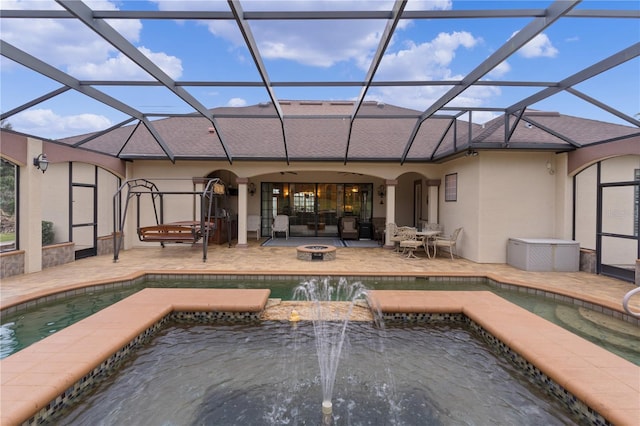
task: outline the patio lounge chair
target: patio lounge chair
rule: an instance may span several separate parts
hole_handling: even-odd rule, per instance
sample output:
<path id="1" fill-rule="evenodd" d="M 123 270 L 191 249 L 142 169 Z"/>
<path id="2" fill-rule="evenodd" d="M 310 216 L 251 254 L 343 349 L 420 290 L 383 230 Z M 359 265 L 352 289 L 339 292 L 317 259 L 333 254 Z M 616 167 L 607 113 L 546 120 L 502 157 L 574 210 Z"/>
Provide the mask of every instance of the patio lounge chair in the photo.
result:
<path id="1" fill-rule="evenodd" d="M 256 237 L 257 241 L 260 238 L 261 234 L 261 216 L 257 215 L 248 215 L 247 220 L 247 232 L 254 232 L 256 233 Z"/>
<path id="2" fill-rule="evenodd" d="M 289 236 L 289 216 L 285 215 L 276 215 L 272 227 L 272 238 L 275 239 L 277 232 L 284 232 L 287 240 Z"/>
<path id="3" fill-rule="evenodd" d="M 447 247 L 451 256 L 452 261 L 454 258 L 454 253 L 457 258 L 457 250 L 456 246 L 458 237 L 462 230 L 461 226 L 460 228 L 456 228 L 450 236 L 435 236 L 431 242 L 434 247 L 434 257 L 436 256 L 437 248 L 440 247 Z"/>

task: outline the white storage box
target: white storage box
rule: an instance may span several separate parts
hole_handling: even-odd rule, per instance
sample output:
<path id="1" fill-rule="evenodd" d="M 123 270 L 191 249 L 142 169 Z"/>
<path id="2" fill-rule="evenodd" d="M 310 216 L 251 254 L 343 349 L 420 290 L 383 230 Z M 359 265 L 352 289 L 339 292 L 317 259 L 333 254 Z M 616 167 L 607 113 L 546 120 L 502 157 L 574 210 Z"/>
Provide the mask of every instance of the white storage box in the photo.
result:
<path id="1" fill-rule="evenodd" d="M 510 238 L 508 242 L 507 253 L 507 263 L 510 265 L 522 270 L 543 272 L 547 271 L 570 272 L 575 272 L 579 270 L 579 242 L 571 240 L 549 239 L 517 238 Z"/>

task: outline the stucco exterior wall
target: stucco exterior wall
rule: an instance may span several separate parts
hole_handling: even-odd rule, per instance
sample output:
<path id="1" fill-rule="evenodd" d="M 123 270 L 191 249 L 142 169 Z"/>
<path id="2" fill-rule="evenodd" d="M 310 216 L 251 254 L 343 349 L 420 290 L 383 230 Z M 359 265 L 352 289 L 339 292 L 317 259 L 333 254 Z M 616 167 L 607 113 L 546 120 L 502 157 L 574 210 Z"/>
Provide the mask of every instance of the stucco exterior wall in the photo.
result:
<path id="1" fill-rule="evenodd" d="M 27 163 L 24 167 L 20 167 L 19 172 L 20 186 L 19 209 L 19 237 L 20 245 L 19 249 L 24 249 L 24 269 L 25 273 L 36 272 L 42 270 L 42 230 L 41 226 L 42 216 L 42 195 L 43 189 L 42 184 L 46 179 L 42 172 L 31 165 Z M 26 153 L 27 158 L 36 158 L 42 151 L 42 141 L 31 138 L 26 138 L 26 144 L 27 148 Z"/>
<path id="2" fill-rule="evenodd" d="M 509 237 L 542 238 L 558 238 L 555 221 L 556 213 L 556 184 L 555 174 L 550 174 L 547 165 L 547 161 L 554 163 L 554 153 L 512 153 L 498 152 L 482 154 L 479 187 L 481 192 L 480 205 L 480 230 L 478 238 L 480 251 L 478 262 L 505 262 L 507 244 Z"/>
<path id="3" fill-rule="evenodd" d="M 458 227 L 464 227 L 458 243 L 458 255 L 480 263 L 505 263 L 508 237 L 552 238 L 566 238 L 567 219 L 566 202 L 568 179 L 558 168 L 566 167 L 566 158 L 552 153 L 508 152 L 484 152 L 476 157 L 461 157 L 443 164 L 413 164 L 409 165 L 387 164 L 352 165 L 346 173 L 335 173 L 344 170 L 343 164 L 315 163 L 301 163 L 291 167 L 296 174 L 282 174 L 282 164 L 254 163 L 239 163 L 232 166 L 225 162 L 182 162 L 155 161 L 135 162 L 130 178 L 148 178 L 158 185 L 161 191 L 192 191 L 191 177 L 205 176 L 215 170 L 232 170 L 231 176 L 249 178 L 260 189 L 260 182 L 374 182 L 374 189 L 388 178 L 396 178 L 398 182 L 395 193 L 395 222 L 402 225 L 413 225 L 413 184 L 416 179 L 423 180 L 423 218 L 426 218 L 427 179 L 442 179 L 438 192 L 439 222 L 444 225 L 446 235 Z M 192 219 L 194 212 L 192 196 L 170 196 L 166 199 L 165 222 Z M 128 237 L 125 246 L 149 246 L 136 240 L 135 203 L 131 203 L 125 232 Z M 457 202 L 444 202 L 444 177 L 450 173 L 458 173 Z M 155 224 L 150 204 L 146 203 L 141 212 L 141 225 Z M 258 214 L 260 210 L 260 195 L 258 191 L 255 196 L 247 198 L 249 214 Z M 374 195 L 374 216 L 385 216 L 386 204 L 381 205 Z M 179 182 L 162 181 L 169 179 L 186 179 Z M 237 198 L 230 201 L 235 212 Z M 551 163 L 552 174 L 546 163 Z"/>
<path id="4" fill-rule="evenodd" d="M 293 163 L 288 167 L 279 162 L 270 163 L 260 162 L 238 162 L 231 165 L 227 162 L 193 161 L 172 163 L 168 161 L 138 161 L 131 164 L 128 179 L 139 178 L 149 179 L 157 185 L 161 191 L 193 191 L 191 177 L 203 177 L 215 171 L 228 171 L 227 182 L 236 187 L 235 178 L 247 178 L 256 185 L 257 191 L 253 197 L 247 196 L 247 214 L 260 214 L 260 196 L 259 191 L 261 182 L 308 182 L 345 183 L 372 182 L 374 188 L 373 217 L 386 217 L 386 203 L 381 205 L 375 189 L 387 179 L 406 179 L 409 186 L 407 193 L 397 194 L 395 200 L 396 212 L 403 224 L 411 224 L 413 220 L 413 180 L 417 178 L 438 178 L 439 165 L 410 164 L 402 166 L 398 164 L 354 164 L 309 162 L 305 163 Z M 193 197 L 189 195 L 166 196 L 165 222 L 184 220 L 191 220 L 194 214 Z M 127 215 L 125 231 L 125 247 L 144 247 L 150 244 L 138 241 L 136 230 L 136 206 L 132 199 Z M 141 226 L 155 224 L 151 203 L 147 201 L 141 208 Z M 237 197 L 229 197 L 233 213 L 237 213 Z M 283 169 L 296 174 L 282 173 Z M 184 179 L 171 182 L 165 179 Z M 423 185 L 423 196 L 427 188 Z M 196 204 L 196 215 L 199 210 Z"/>
<path id="5" fill-rule="evenodd" d="M 3 262 L 10 266 L 10 274 L 36 272 L 49 265 L 50 261 L 43 258 L 41 224 L 43 220 L 53 222 L 55 235 L 54 244 L 67 243 L 69 239 L 69 161 L 74 160 L 90 169 L 96 165 L 124 177 L 126 165 L 124 161 L 105 155 L 81 150 L 2 130 L 0 149 L 1 155 L 19 166 L 19 239 L 20 247 L 14 252 L 3 253 Z M 49 161 L 49 167 L 44 174 L 33 165 L 33 159 L 45 152 Z M 73 250 L 63 244 L 65 252 L 64 261 L 73 260 Z M 114 191 L 112 187 L 107 189 L 110 201 Z M 109 200 L 109 212 L 113 211 Z M 81 210 L 87 207 L 79 204 Z M 115 179 L 113 174 L 107 173 Z M 109 229 L 113 225 L 109 223 Z M 103 224 L 99 222 L 99 227 Z"/>
<path id="6" fill-rule="evenodd" d="M 573 216 L 573 194 L 574 192 L 573 179 L 568 173 L 568 155 L 565 153 L 553 155 L 553 161 L 549 161 L 551 168 L 547 171 L 555 177 L 555 201 L 554 234 L 557 238 L 569 240 L 573 239 L 573 224 L 574 220 Z"/>
<path id="7" fill-rule="evenodd" d="M 104 169 L 98 169 L 97 186 L 98 191 L 97 196 L 97 212 L 98 224 L 97 233 L 98 237 L 107 236 L 111 235 L 113 231 L 113 198 L 119 186 L 120 181 L 116 175 Z M 100 252 L 100 247 L 98 247 L 98 252 Z"/>
<path id="8" fill-rule="evenodd" d="M 597 177 L 596 173 L 597 169 L 594 165 L 576 175 L 576 211 L 581 213 L 576 215 L 575 224 L 575 239 L 580 242 L 581 247 L 587 249 L 595 250 L 596 246 L 596 231 L 597 209 L 596 203 L 597 193 Z"/>
<path id="9" fill-rule="evenodd" d="M 457 242 L 457 255 L 473 260 L 479 259 L 480 248 L 474 240 L 479 230 L 479 198 L 480 194 L 478 189 L 480 168 L 480 156 L 476 157 L 461 157 L 443 165 L 441 174 L 442 184 L 439 193 L 440 218 L 439 222 L 444 226 L 444 234 L 449 235 L 458 227 L 463 228 Z M 454 173 L 457 177 L 457 188 L 456 201 L 445 201 L 445 177 Z"/>
<path id="10" fill-rule="evenodd" d="M 247 214 L 258 214 L 260 210 L 260 182 L 267 182 L 344 183 L 369 182 L 374 184 L 373 217 L 387 217 L 392 203 L 395 223 L 413 225 L 413 200 L 414 182 L 419 179 L 423 184 L 423 220 L 431 209 L 437 206 L 438 220 L 448 234 L 458 227 L 464 227 L 459 240 L 458 252 L 461 256 L 478 263 L 505 263 L 508 237 L 546 238 L 572 238 L 572 177 L 568 175 L 568 155 L 548 152 L 482 151 L 477 157 L 461 156 L 441 164 L 352 163 L 309 162 L 286 165 L 281 162 L 271 162 L 178 161 L 174 164 L 167 160 L 129 162 L 125 165 L 127 178 L 147 178 L 156 183 L 161 191 L 193 191 L 192 177 L 203 177 L 215 171 L 224 171 L 227 183 L 237 187 L 237 179 L 254 183 L 258 191 L 247 199 Z M 69 162 L 55 162 L 44 175 L 29 164 L 21 163 L 21 243 L 25 249 L 25 272 L 32 272 L 41 269 L 40 225 L 41 219 L 54 221 L 57 244 L 68 240 L 69 188 Z M 595 248 L 595 168 L 588 168 L 578 175 L 576 189 L 577 209 L 576 238 L 583 248 Z M 117 176 L 104 169 L 98 169 L 98 236 L 109 236 L 113 230 L 113 196 L 119 184 Z M 165 222 L 198 219 L 198 198 L 191 195 L 169 195 L 166 199 Z M 629 155 L 603 160 L 603 181 L 633 180 L 633 168 L 640 168 L 640 155 Z M 136 231 L 136 202 L 132 198 L 126 222 L 124 248 L 151 246 L 138 241 Z M 624 232 L 628 231 L 633 207 L 628 205 L 618 207 L 615 195 L 607 214 L 613 225 L 619 221 Z M 74 163 L 74 182 L 92 183 L 95 178 L 94 164 Z M 452 202 L 444 202 L 446 174 L 457 173 L 457 200 Z M 26 158 L 31 158 L 42 152 L 43 146 L 40 141 L 25 138 Z M 149 200 L 141 200 L 147 203 L 141 212 L 141 225 L 156 223 Z M 387 188 L 388 197 L 382 205 L 376 189 L 387 182 L 397 182 L 397 186 Z M 73 200 L 79 208 L 79 218 L 83 221 L 82 212 L 89 200 Z M 238 213 L 238 197 L 231 197 L 230 205 L 234 213 Z M 426 185 L 429 179 L 442 182 L 437 190 Z"/>
<path id="11" fill-rule="evenodd" d="M 446 202 L 444 182 L 440 192 L 440 222 L 444 224 L 446 235 L 458 227 L 464 227 L 458 243 L 458 253 L 466 258 L 479 263 L 505 263 L 508 238 L 512 237 L 546 238 L 557 237 L 555 230 L 556 214 L 556 184 L 555 174 L 550 174 L 546 163 L 554 160 L 551 153 L 482 152 L 478 157 L 461 157 L 443 165 L 442 176 L 443 182 L 447 174 L 457 173 L 457 200 Z"/>

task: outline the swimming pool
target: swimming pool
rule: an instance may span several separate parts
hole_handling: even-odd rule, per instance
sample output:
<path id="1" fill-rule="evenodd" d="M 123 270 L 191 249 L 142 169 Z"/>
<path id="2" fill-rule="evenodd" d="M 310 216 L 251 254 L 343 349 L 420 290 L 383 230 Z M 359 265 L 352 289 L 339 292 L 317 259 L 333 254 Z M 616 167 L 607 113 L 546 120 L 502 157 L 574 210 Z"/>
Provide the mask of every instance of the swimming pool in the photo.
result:
<path id="1" fill-rule="evenodd" d="M 0 359 L 5 357 L 114 303 L 146 287 L 170 288 L 175 287 L 218 288 L 271 288 L 271 298 L 291 300 L 293 288 L 305 278 L 269 277 L 248 277 L 244 278 L 199 275 L 195 276 L 175 278 L 161 277 L 141 279 L 135 282 L 90 289 L 84 294 L 44 303 L 20 312 L 3 317 L 0 329 Z M 371 289 L 451 290 L 487 290 L 492 292 L 636 364 L 640 366 L 640 328 L 611 316 L 563 301 L 498 286 L 483 278 L 439 279 L 435 277 L 373 278 L 362 277 L 358 279 Z"/>
<path id="2" fill-rule="evenodd" d="M 106 418 L 110 424 L 203 424 L 246 425 L 320 424 L 320 388 L 312 325 L 304 322 L 295 326 L 280 321 L 249 325 L 240 324 L 174 325 L 162 331 L 86 398 L 70 409 L 59 421 L 68 425 L 96 424 Z M 497 356 L 490 347 L 462 324 L 393 325 L 381 330 L 369 322 L 351 322 L 347 334 L 348 344 L 338 367 L 334 397 L 333 424 L 367 425 L 374 424 L 397 425 L 478 424 L 560 425 L 575 424 L 579 421 L 557 400 L 530 383 L 525 375 L 504 357 Z"/>

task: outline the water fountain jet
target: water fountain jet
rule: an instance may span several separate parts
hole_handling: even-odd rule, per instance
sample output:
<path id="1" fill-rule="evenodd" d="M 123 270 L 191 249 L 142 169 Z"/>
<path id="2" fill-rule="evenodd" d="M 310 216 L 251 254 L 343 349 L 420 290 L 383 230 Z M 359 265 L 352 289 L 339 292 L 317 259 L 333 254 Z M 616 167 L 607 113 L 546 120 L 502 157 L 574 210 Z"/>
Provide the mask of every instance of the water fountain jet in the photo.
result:
<path id="1" fill-rule="evenodd" d="M 356 301 L 365 299 L 368 292 L 367 288 L 360 282 L 349 283 L 346 278 L 340 278 L 337 284 L 333 284 L 329 278 L 319 280 L 312 280 L 302 283 L 294 289 L 294 299 L 313 302 L 312 321 L 315 335 L 316 349 L 319 364 L 322 389 L 322 406 L 323 424 L 330 424 L 333 409 L 331 400 L 338 366 L 347 326 Z M 347 302 L 347 309 L 340 310 L 335 308 L 334 302 Z"/>

